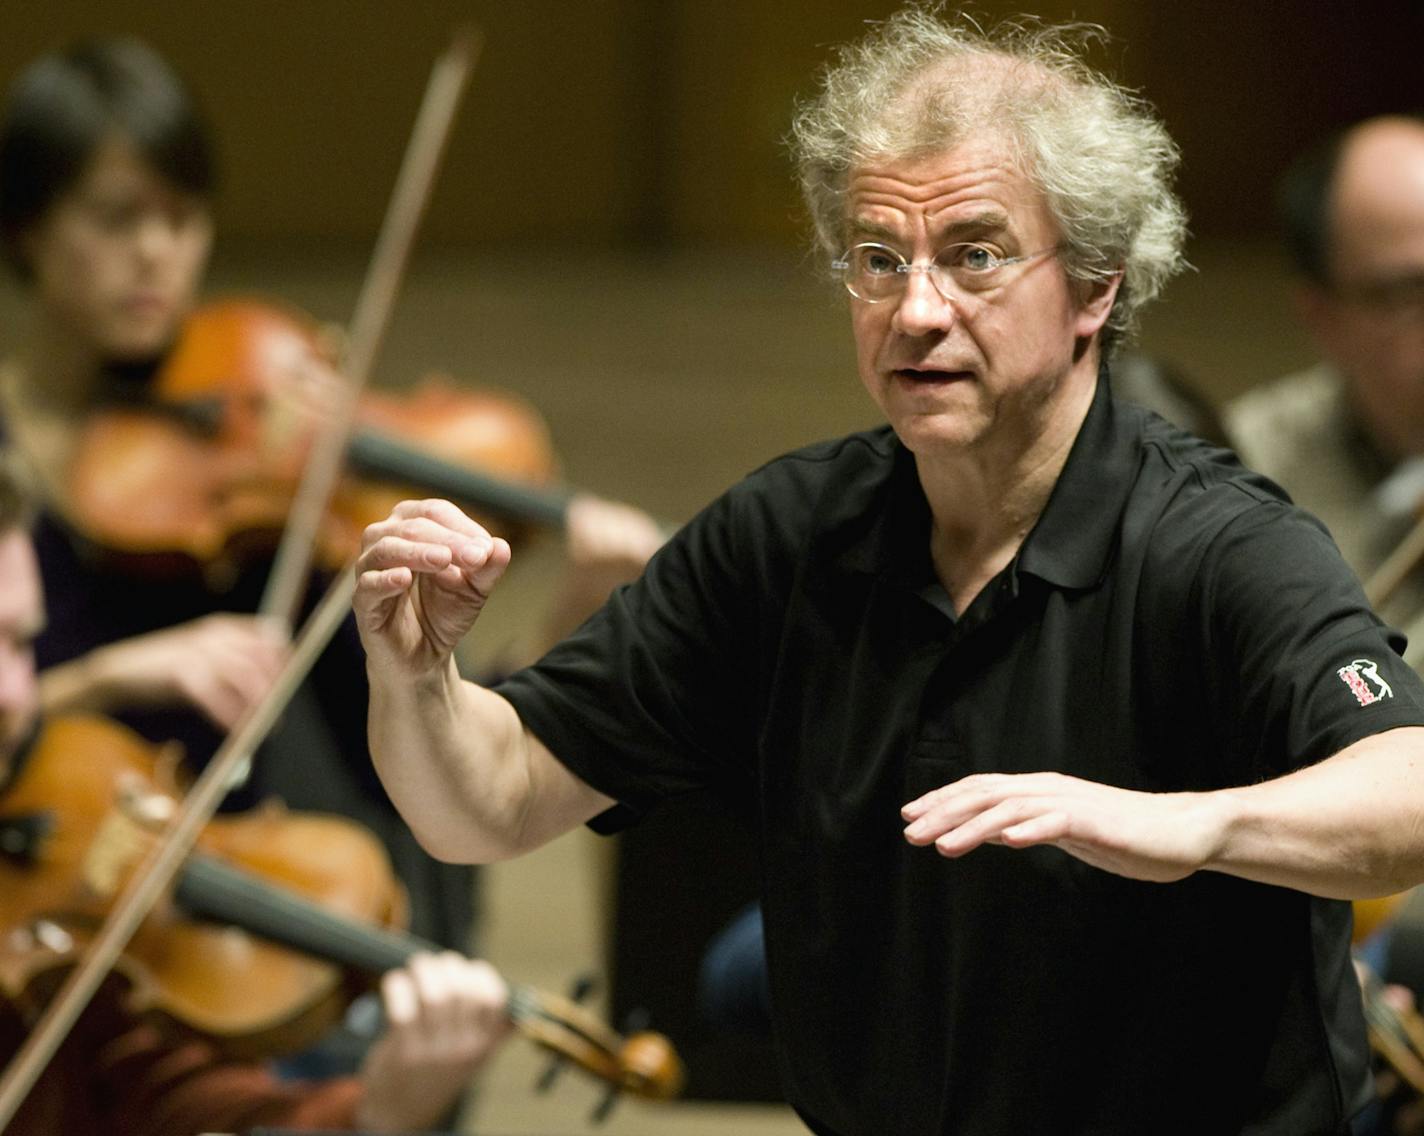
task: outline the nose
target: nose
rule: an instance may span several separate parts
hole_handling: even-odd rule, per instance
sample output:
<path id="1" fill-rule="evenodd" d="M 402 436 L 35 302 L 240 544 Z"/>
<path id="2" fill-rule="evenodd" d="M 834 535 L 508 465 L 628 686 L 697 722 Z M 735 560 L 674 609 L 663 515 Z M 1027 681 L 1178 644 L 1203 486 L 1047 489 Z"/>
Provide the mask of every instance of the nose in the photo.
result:
<path id="1" fill-rule="evenodd" d="M 936 284 L 927 265 L 911 265 L 905 276 L 905 285 L 897 303 L 892 323 L 896 331 L 911 337 L 949 331 L 958 316 L 954 302 L 945 296 Z"/>
<path id="2" fill-rule="evenodd" d="M 143 219 L 137 230 L 137 249 L 142 259 L 147 263 L 152 264 L 161 262 L 168 256 L 178 238 L 178 227 L 165 215 L 158 211 L 150 211 Z"/>

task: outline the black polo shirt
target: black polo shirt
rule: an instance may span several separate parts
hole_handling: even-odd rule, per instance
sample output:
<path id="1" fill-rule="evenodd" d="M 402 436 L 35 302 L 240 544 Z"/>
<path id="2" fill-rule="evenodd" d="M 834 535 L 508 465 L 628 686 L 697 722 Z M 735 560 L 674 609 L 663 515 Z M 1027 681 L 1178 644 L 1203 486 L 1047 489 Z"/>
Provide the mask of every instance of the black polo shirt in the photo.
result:
<path id="1" fill-rule="evenodd" d="M 1167 886 L 1121 879 L 1052 848 L 983 847 L 954 862 L 903 841 L 900 805 L 971 772 L 1055 770 L 1142 791 L 1199 790 L 1252 783 L 1324 757 L 1373 732 L 1424 722 L 1424 695 L 1322 528 L 1231 457 L 1108 395 L 1103 383 L 1043 515 L 1014 560 L 957 619 L 930 566 L 928 509 L 911 457 L 886 428 L 811 447 L 766 465 L 705 510 L 568 642 L 500 687 L 527 725 L 581 778 L 621 802 L 594 825 L 612 831 L 670 793 L 711 784 L 753 802 L 759 817 L 771 986 L 788 1098 L 817 1132 L 851 1136 L 1082 1134 L 1334 1134 L 1368 1095 L 1367 1051 L 1348 951 L 1349 905 L 1206 871 Z"/>

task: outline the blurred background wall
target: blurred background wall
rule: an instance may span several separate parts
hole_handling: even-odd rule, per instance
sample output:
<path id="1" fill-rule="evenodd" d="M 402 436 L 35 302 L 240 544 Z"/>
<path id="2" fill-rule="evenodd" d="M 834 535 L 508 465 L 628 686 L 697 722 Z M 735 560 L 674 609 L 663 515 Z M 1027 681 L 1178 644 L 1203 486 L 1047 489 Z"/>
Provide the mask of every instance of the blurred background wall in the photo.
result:
<path id="1" fill-rule="evenodd" d="M 225 176 L 219 221 L 227 242 L 251 237 L 358 238 L 376 226 L 432 58 L 457 23 L 477 21 L 488 38 L 426 228 L 428 240 L 450 242 L 532 241 L 602 245 L 796 243 L 803 229 L 782 141 L 794 97 L 808 92 L 830 46 L 898 5 L 880 0 L 391 0 L 50 0 L 42 5 L 6 0 L 0 48 L 0 80 L 36 54 L 85 34 L 134 31 L 168 54 L 195 86 L 219 131 Z M 1155 101 L 1187 155 L 1181 182 L 1198 236 L 1250 234 L 1267 224 L 1270 185 L 1289 154 L 1321 131 L 1382 109 L 1424 105 L 1418 58 L 1424 39 L 1424 5 L 1417 0 L 1197 0 L 1181 3 L 1117 0 L 1039 0 L 1030 7 L 1043 17 L 1099 21 L 1114 33 L 1100 60 Z M 990 19 L 1030 5 L 996 2 L 973 7 Z"/>

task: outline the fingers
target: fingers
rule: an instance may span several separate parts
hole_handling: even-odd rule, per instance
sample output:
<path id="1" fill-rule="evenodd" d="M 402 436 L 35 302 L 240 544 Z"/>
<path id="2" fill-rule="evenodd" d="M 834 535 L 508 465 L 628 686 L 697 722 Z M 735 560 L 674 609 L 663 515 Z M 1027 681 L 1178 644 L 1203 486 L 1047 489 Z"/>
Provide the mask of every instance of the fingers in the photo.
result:
<path id="1" fill-rule="evenodd" d="M 426 1129 L 448 1113 L 475 1070 L 510 1027 L 505 1009 L 509 995 L 502 979 L 487 963 L 468 960 L 451 952 L 414 955 L 405 966 L 385 974 L 380 989 L 388 1027 L 368 1052 L 360 1074 L 364 1091 L 357 1118 L 362 1127 L 383 1130 Z"/>
<path id="2" fill-rule="evenodd" d="M 391 1037 L 407 1059 L 438 1060 L 447 1064 L 466 1064 L 478 1060 L 508 1031 L 509 1023 L 505 1009 L 508 998 L 507 986 L 489 963 L 469 960 L 453 952 L 414 955 L 405 967 L 387 973 L 382 979 L 382 991 Z"/>
<path id="3" fill-rule="evenodd" d="M 918 845 L 928 844 L 938 836 L 973 816 L 996 806 L 1010 794 L 1030 792 L 1033 787 L 1024 774 L 1017 777 L 993 774 L 980 774 L 967 777 L 932 791 L 903 806 L 900 814 L 908 823 L 905 831 L 906 839 Z"/>
<path id="4" fill-rule="evenodd" d="M 961 804 L 958 808 L 933 810 L 905 828 L 905 836 L 910 843 L 919 846 L 933 844 L 938 852 L 949 857 L 958 857 L 986 843 L 1001 843 L 1018 847 L 1059 839 L 1068 835 L 1069 817 L 1053 799 L 1034 797 L 1018 797 L 987 807 Z"/>
<path id="5" fill-rule="evenodd" d="M 903 807 L 906 841 L 921 846 L 932 843 L 940 854 L 955 858 L 987 843 L 1019 848 L 1048 843 L 1090 865 L 1130 878 L 1163 882 L 1178 880 L 1210 863 L 1223 838 L 1230 817 L 1212 803 L 1212 794 L 1143 792 L 1088 781 L 1057 773 L 973 775 L 928 793 Z"/>
<path id="6" fill-rule="evenodd" d="M 243 714 L 267 695 L 278 677 L 287 655 L 286 638 L 269 622 L 251 616 L 217 615 L 201 620 L 194 627 L 190 655 L 179 662 L 176 682 L 185 696 L 224 729 L 231 729 Z"/>
<path id="7" fill-rule="evenodd" d="M 428 661 L 446 654 L 469 628 L 511 559 L 508 543 L 493 536 L 447 501 L 403 501 L 387 518 L 368 527 L 363 535 L 363 550 L 356 563 L 356 590 L 353 603 L 369 655 L 384 650 L 401 659 Z M 417 616 L 409 597 L 419 591 Z"/>
<path id="8" fill-rule="evenodd" d="M 661 529 L 649 515 L 632 506 L 585 495 L 573 498 L 568 508 L 566 524 L 566 542 L 570 563 L 579 567 L 606 565 L 627 566 L 634 575 L 662 544 L 664 539 Z"/>
<path id="9" fill-rule="evenodd" d="M 271 622 L 252 616 L 218 614 L 109 645 L 95 654 L 98 684 L 103 688 L 105 700 L 114 705 L 184 703 L 196 707 L 220 727 L 229 730 L 248 708 L 265 697 L 280 672 L 289 651 L 285 636 Z"/>
<path id="10" fill-rule="evenodd" d="M 453 583 L 464 573 L 469 579 L 487 570 L 492 560 L 508 563 L 508 545 L 487 532 L 446 501 L 430 500 L 401 502 L 387 519 L 368 526 L 363 535 L 363 550 L 357 562 L 358 582 L 374 595 L 387 595 L 409 586 L 416 574 L 443 575 Z M 455 573 L 445 571 L 453 566 Z"/>

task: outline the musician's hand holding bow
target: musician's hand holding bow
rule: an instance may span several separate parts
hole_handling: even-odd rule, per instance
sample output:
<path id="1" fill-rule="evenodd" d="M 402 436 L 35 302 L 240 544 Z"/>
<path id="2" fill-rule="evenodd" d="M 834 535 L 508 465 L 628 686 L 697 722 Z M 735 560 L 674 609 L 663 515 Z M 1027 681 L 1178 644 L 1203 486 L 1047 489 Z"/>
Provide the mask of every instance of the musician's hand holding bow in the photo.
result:
<path id="1" fill-rule="evenodd" d="M 45 711 L 50 714 L 83 712 L 102 713 L 134 706 L 191 705 L 222 730 L 231 730 L 244 713 L 267 694 L 286 659 L 288 644 L 282 630 L 271 622 L 252 615 L 217 613 L 153 632 L 105 644 L 73 660 L 46 669 L 40 680 Z"/>

